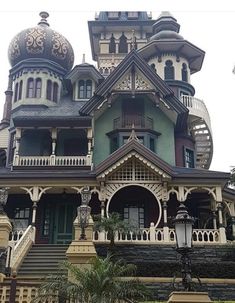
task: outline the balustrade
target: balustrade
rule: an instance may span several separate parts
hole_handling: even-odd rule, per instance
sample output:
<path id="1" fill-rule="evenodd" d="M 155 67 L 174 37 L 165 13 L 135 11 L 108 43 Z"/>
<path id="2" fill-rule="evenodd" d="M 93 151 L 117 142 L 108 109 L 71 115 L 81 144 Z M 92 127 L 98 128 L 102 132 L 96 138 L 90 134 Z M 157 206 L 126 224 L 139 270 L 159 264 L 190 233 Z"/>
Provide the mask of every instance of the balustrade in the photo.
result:
<path id="1" fill-rule="evenodd" d="M 14 166 L 23 166 L 25 167 L 38 166 L 42 167 L 47 166 L 91 166 L 91 156 L 40 156 L 17 156 L 17 160 L 16 162 L 16 157 L 13 163 Z"/>

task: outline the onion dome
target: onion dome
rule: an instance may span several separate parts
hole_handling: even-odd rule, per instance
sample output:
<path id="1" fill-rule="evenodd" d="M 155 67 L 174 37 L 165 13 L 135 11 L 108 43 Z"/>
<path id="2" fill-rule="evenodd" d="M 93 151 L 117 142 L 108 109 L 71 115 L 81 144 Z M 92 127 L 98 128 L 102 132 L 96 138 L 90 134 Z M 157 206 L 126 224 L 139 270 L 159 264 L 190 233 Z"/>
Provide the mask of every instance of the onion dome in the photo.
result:
<path id="1" fill-rule="evenodd" d="M 42 18 L 36 27 L 26 29 L 17 34 L 12 40 L 9 46 L 8 53 L 9 60 L 12 67 L 18 63 L 26 60 L 35 62 L 44 60 L 55 63 L 67 71 L 68 71 L 72 68 L 74 60 L 74 53 L 71 45 L 66 38 L 59 33 L 50 28 L 49 24 L 47 21 L 49 14 L 46 12 L 42 12 L 38 15 Z"/>
<path id="2" fill-rule="evenodd" d="M 171 39 L 178 40 L 182 40 L 183 38 L 182 36 L 177 33 L 179 33 L 180 25 L 178 24 L 176 19 L 168 12 L 165 11 L 161 13 L 161 14 L 156 21 L 153 26 L 153 30 L 154 34 L 150 39 L 150 41 L 156 40 Z"/>

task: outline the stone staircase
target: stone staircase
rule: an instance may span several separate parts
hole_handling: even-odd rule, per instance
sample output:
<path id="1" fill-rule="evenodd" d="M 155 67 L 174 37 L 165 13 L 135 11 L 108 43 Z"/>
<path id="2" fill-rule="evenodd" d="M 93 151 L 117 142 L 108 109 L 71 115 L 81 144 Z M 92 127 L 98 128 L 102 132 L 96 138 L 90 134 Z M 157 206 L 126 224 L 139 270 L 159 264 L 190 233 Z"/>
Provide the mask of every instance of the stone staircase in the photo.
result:
<path id="1" fill-rule="evenodd" d="M 67 259 L 65 253 L 69 245 L 47 245 L 41 244 L 43 245 L 33 245 L 27 256 L 25 258 L 18 272 L 17 277 L 18 279 L 37 278 L 42 278 L 50 274 L 54 274 L 58 273 L 59 263 Z"/>

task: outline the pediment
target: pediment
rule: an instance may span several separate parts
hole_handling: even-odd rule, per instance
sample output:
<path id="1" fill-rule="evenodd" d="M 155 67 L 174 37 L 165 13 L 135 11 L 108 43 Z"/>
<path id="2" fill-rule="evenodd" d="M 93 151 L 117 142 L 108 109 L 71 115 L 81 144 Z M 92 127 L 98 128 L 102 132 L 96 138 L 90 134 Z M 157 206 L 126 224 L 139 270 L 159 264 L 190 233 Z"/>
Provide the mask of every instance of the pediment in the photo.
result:
<path id="1" fill-rule="evenodd" d="M 152 91 L 156 89 L 152 83 L 138 70 L 130 69 L 114 86 L 111 90 L 120 91 Z"/>
<path id="2" fill-rule="evenodd" d="M 104 179 L 108 182 L 116 182 L 114 181 L 123 182 L 130 182 L 134 183 L 149 182 L 162 182 L 163 179 L 171 179 L 171 176 L 164 171 L 160 168 L 152 163 L 141 155 L 134 151 L 131 152 L 124 157 L 120 159 L 109 167 L 99 175 L 96 177 L 99 179 Z"/>

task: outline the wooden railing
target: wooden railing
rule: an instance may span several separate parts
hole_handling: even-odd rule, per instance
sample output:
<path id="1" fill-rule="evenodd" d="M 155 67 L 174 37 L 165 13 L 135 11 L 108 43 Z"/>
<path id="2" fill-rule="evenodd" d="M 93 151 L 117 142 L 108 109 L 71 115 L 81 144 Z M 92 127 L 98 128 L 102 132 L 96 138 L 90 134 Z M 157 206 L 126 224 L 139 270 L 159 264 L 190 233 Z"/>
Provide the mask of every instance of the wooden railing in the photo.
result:
<path id="1" fill-rule="evenodd" d="M 37 166 L 41 167 L 50 166 L 91 166 L 91 155 L 83 156 L 53 156 L 55 155 L 49 156 L 20 156 L 18 155 L 14 157 L 13 166 L 22 166 L 26 167 Z"/>

